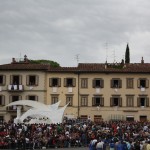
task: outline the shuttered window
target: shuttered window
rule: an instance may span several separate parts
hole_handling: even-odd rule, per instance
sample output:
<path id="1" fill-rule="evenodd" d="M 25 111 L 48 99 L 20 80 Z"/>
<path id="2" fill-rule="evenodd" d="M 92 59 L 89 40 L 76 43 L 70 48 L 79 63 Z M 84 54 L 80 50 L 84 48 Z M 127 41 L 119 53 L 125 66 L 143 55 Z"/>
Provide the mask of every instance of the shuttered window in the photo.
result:
<path id="1" fill-rule="evenodd" d="M 59 78 L 49 78 L 49 86 L 52 87 L 60 87 L 61 85 L 61 79 Z"/>
<path id="2" fill-rule="evenodd" d="M 13 85 L 22 85 L 22 76 L 20 75 L 11 75 L 10 78 L 10 84 Z"/>
<path id="3" fill-rule="evenodd" d="M 139 88 L 143 87 L 144 88 L 148 88 L 149 86 L 149 80 L 145 78 L 139 78 L 137 81 L 137 87 Z"/>
<path id="4" fill-rule="evenodd" d="M 27 83 L 27 86 L 38 86 L 39 80 L 39 76 L 35 75 L 28 75 L 26 79 Z"/>
<path id="5" fill-rule="evenodd" d="M 104 88 L 104 80 L 100 78 L 95 78 L 93 81 L 93 88 L 98 88 L 96 87 Z"/>
<path id="6" fill-rule="evenodd" d="M 4 106 L 5 104 L 5 96 L 4 95 L 0 95 L 0 105 Z"/>
<path id="7" fill-rule="evenodd" d="M 66 104 L 68 104 L 68 106 L 72 106 L 73 104 L 73 96 L 71 95 L 67 95 L 66 98 Z"/>
<path id="8" fill-rule="evenodd" d="M 9 101 L 11 102 L 9 103 L 17 101 L 22 99 L 22 96 L 20 95 L 10 95 Z"/>
<path id="9" fill-rule="evenodd" d="M 51 98 L 51 104 L 54 104 L 58 102 L 58 95 L 52 95 Z"/>
<path id="10" fill-rule="evenodd" d="M 122 80 L 117 78 L 113 78 L 111 81 L 111 88 L 122 88 Z"/>
<path id="11" fill-rule="evenodd" d="M 126 96 L 126 106 L 129 107 L 133 107 L 134 105 L 134 96 L 130 95 Z"/>
<path id="12" fill-rule="evenodd" d="M 104 106 L 104 98 L 102 97 L 93 97 L 92 100 L 92 106 Z"/>
<path id="13" fill-rule="evenodd" d="M 38 101 L 38 96 L 36 95 L 27 95 L 26 98 L 27 100 Z"/>
<path id="14" fill-rule="evenodd" d="M 76 85 L 76 79 L 74 78 L 65 78 L 64 81 L 64 87 L 75 87 Z"/>
<path id="15" fill-rule="evenodd" d="M 81 101 L 80 105 L 83 106 L 88 106 L 88 96 L 84 95 L 86 96 L 81 96 Z"/>
<path id="16" fill-rule="evenodd" d="M 2 86 L 6 84 L 6 76 L 4 75 L 0 75 L 0 85 Z"/>
<path id="17" fill-rule="evenodd" d="M 110 105 L 111 107 L 116 106 L 122 107 L 122 98 L 117 96 L 114 96 L 110 98 Z"/>
<path id="18" fill-rule="evenodd" d="M 126 84 L 127 86 L 125 87 L 129 88 L 133 88 L 134 86 L 133 78 L 127 78 L 126 80 Z"/>
<path id="19" fill-rule="evenodd" d="M 82 78 L 81 81 L 81 88 L 88 88 L 88 79 L 86 78 Z"/>
<path id="20" fill-rule="evenodd" d="M 137 98 L 137 107 L 149 107 L 149 98 L 146 96 L 141 96 Z"/>

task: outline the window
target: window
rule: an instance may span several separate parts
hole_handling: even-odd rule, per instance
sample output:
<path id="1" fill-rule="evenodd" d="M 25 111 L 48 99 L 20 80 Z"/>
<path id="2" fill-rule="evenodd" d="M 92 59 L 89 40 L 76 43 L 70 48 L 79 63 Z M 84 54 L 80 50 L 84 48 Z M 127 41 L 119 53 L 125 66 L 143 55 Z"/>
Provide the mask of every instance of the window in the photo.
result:
<path id="1" fill-rule="evenodd" d="M 0 105 L 3 105 L 1 106 L 5 105 L 5 99 L 4 95 L 0 95 Z"/>
<path id="2" fill-rule="evenodd" d="M 98 88 L 103 88 L 104 86 L 104 80 L 102 79 L 94 79 L 93 82 L 93 88 L 100 87 Z"/>
<path id="3" fill-rule="evenodd" d="M 81 81 L 81 88 L 88 88 L 88 79 L 86 78 L 82 78 Z"/>
<path id="4" fill-rule="evenodd" d="M 22 83 L 22 76 L 20 75 L 11 75 L 10 78 L 10 84 L 13 85 L 21 85 Z"/>
<path id="5" fill-rule="evenodd" d="M 92 106 L 104 106 L 104 98 L 100 96 L 96 96 L 92 98 Z"/>
<path id="6" fill-rule="evenodd" d="M 88 106 L 88 96 L 87 95 L 83 95 L 82 97 L 81 95 L 81 104 L 79 105 L 84 106 Z"/>
<path id="7" fill-rule="evenodd" d="M 36 75 L 28 75 L 27 78 L 27 86 L 38 86 L 38 81 L 39 77 Z"/>
<path id="8" fill-rule="evenodd" d="M 34 95 L 28 95 L 27 98 L 28 100 L 37 101 L 38 101 L 38 96 Z"/>
<path id="9" fill-rule="evenodd" d="M 122 81 L 121 80 L 116 78 L 117 79 L 113 78 L 111 81 L 111 88 L 121 88 L 122 86 Z"/>
<path id="10" fill-rule="evenodd" d="M 88 117 L 87 115 L 81 115 L 80 118 L 81 121 L 87 121 Z"/>
<path id="11" fill-rule="evenodd" d="M 121 108 L 122 104 L 122 98 L 118 96 L 114 96 L 110 98 L 110 106 L 113 106 L 111 107 L 116 106 L 120 106 Z"/>
<path id="12" fill-rule="evenodd" d="M 94 115 L 94 122 L 97 123 L 101 122 L 102 120 L 102 116 L 100 115 Z"/>
<path id="13" fill-rule="evenodd" d="M 67 104 L 69 105 L 67 106 L 72 106 L 73 104 L 73 96 L 71 95 L 67 95 L 66 98 L 66 104 Z M 70 104 L 68 104 L 68 103 L 69 103 Z"/>
<path id="14" fill-rule="evenodd" d="M 149 87 L 149 83 L 148 79 L 143 78 L 139 78 L 141 79 L 138 79 L 138 83 L 136 84 L 138 84 L 138 88 L 144 87 L 142 88 L 148 88 Z"/>
<path id="15" fill-rule="evenodd" d="M 11 95 L 10 98 L 10 103 L 13 102 L 20 100 L 21 100 L 21 96 L 19 95 Z"/>
<path id="16" fill-rule="evenodd" d="M 59 78 L 50 78 L 49 81 L 49 86 L 52 87 L 60 87 L 61 85 L 61 79 Z"/>
<path id="17" fill-rule="evenodd" d="M 127 95 L 126 98 L 126 106 L 129 107 L 133 107 L 134 105 L 134 96 L 132 95 Z"/>
<path id="18" fill-rule="evenodd" d="M 52 95 L 51 98 L 51 104 L 54 104 L 58 102 L 58 95 Z"/>
<path id="19" fill-rule="evenodd" d="M 126 79 L 127 87 L 128 88 L 133 88 L 134 87 L 133 78 L 128 78 Z"/>
<path id="20" fill-rule="evenodd" d="M 137 106 L 140 107 L 149 107 L 149 98 L 146 96 L 141 96 L 137 98 Z"/>
<path id="21" fill-rule="evenodd" d="M 64 86 L 67 87 L 75 87 L 76 85 L 76 79 L 74 78 L 65 78 L 64 81 Z"/>
<path id="22" fill-rule="evenodd" d="M 5 85 L 6 80 L 6 76 L 2 75 L 0 75 L 0 85 Z"/>
<path id="23" fill-rule="evenodd" d="M 11 102 L 14 102 L 22 99 L 23 98 L 19 95 L 11 95 L 9 100 L 11 104 Z M 6 109 L 10 110 L 16 110 L 17 108 L 15 105 L 13 106 L 11 106 Z M 22 108 L 21 107 L 21 109 L 22 109 Z"/>

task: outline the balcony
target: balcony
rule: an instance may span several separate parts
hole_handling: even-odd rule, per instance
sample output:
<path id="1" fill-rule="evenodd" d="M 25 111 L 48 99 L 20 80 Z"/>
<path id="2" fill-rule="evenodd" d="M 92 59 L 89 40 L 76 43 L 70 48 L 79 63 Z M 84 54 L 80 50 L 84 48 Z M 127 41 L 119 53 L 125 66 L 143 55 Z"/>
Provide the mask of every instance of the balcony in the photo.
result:
<path id="1" fill-rule="evenodd" d="M 23 85 L 8 85 L 8 91 L 13 92 L 19 92 L 20 90 L 20 92 L 24 91 L 24 89 Z"/>
<path id="2" fill-rule="evenodd" d="M 17 112 L 17 106 L 13 105 L 15 106 L 11 106 L 7 107 L 7 111 L 13 112 Z M 23 106 L 21 106 L 21 111 L 23 111 Z"/>

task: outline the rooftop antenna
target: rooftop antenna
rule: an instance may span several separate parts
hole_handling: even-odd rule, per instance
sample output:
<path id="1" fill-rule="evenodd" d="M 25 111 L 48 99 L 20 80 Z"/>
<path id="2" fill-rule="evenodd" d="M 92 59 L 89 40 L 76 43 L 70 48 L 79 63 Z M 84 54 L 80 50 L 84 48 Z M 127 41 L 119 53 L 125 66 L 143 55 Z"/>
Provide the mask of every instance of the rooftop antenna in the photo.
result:
<path id="1" fill-rule="evenodd" d="M 107 63 L 108 55 L 108 43 L 106 41 L 105 45 L 106 53 L 106 61 Z"/>
<path id="2" fill-rule="evenodd" d="M 19 54 L 19 63 L 21 60 L 21 51 Z"/>
<path id="3" fill-rule="evenodd" d="M 115 49 L 113 52 L 114 60 L 114 64 L 116 61 Z"/>
<path id="4" fill-rule="evenodd" d="M 75 58 L 77 62 L 77 66 L 78 65 L 79 59 L 79 54 L 76 54 Z"/>

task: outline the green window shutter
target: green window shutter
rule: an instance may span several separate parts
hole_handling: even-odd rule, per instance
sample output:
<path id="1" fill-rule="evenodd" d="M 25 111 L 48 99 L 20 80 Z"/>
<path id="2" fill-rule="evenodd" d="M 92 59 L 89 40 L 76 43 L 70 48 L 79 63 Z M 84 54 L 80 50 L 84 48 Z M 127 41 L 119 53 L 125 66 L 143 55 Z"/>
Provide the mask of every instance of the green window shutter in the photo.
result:
<path id="1" fill-rule="evenodd" d="M 103 96 L 100 100 L 100 106 L 104 106 L 104 99 Z"/>
<path id="2" fill-rule="evenodd" d="M 146 98 L 146 107 L 149 107 L 149 98 Z"/>
<path id="3" fill-rule="evenodd" d="M 138 107 L 142 106 L 140 104 L 140 98 L 138 96 L 137 101 L 137 107 Z"/>
<path id="4" fill-rule="evenodd" d="M 22 85 L 22 75 L 19 75 L 19 85 Z"/>
<path id="5" fill-rule="evenodd" d="M 36 81 L 35 80 L 35 85 L 38 86 L 39 80 L 39 76 L 36 75 L 35 79 Z"/>
<path id="6" fill-rule="evenodd" d="M 35 96 L 35 101 L 38 101 L 38 96 Z"/>
<path id="7" fill-rule="evenodd" d="M 104 80 L 102 78 L 100 82 L 101 84 L 101 88 L 104 88 Z"/>
<path id="8" fill-rule="evenodd" d="M 113 104 L 113 98 L 110 98 L 110 105 L 112 108 Z"/>
<path id="9" fill-rule="evenodd" d="M 49 87 L 52 87 L 52 78 L 49 78 Z"/>
<path id="10" fill-rule="evenodd" d="M 93 88 L 97 87 L 96 86 L 96 81 L 97 80 L 93 79 Z"/>
<path id="11" fill-rule="evenodd" d="M 137 87 L 140 88 L 140 79 L 138 79 L 137 82 Z"/>
<path id="12" fill-rule="evenodd" d="M 119 107 L 122 107 L 122 98 L 119 98 Z"/>
<path id="13" fill-rule="evenodd" d="M 3 83 L 1 84 L 5 85 L 6 83 L 6 77 L 7 76 L 3 75 Z"/>
<path id="14" fill-rule="evenodd" d="M 146 88 L 150 87 L 149 86 L 149 81 L 150 80 L 146 79 Z"/>
<path id="15" fill-rule="evenodd" d="M 113 88 L 113 78 L 110 82 L 110 87 Z"/>
<path id="16" fill-rule="evenodd" d="M 67 78 L 64 78 L 64 87 L 67 87 Z"/>
<path id="17" fill-rule="evenodd" d="M 5 97 L 6 96 L 2 95 L 2 105 L 5 105 Z"/>
<path id="18" fill-rule="evenodd" d="M 73 87 L 77 86 L 76 85 L 76 78 L 71 79 L 73 80 Z"/>
<path id="19" fill-rule="evenodd" d="M 22 96 L 20 94 L 18 98 L 20 98 L 17 100 L 21 100 L 22 98 Z"/>
<path id="20" fill-rule="evenodd" d="M 61 87 L 61 78 L 58 78 L 58 87 Z"/>
<path id="21" fill-rule="evenodd" d="M 26 85 L 29 86 L 30 85 L 29 80 L 29 75 L 27 75 L 26 78 Z"/>
<path id="22" fill-rule="evenodd" d="M 119 88 L 122 88 L 122 80 L 119 79 L 118 82 L 119 80 Z"/>
<path id="23" fill-rule="evenodd" d="M 92 97 L 92 106 L 95 106 L 96 101 L 95 97 Z"/>
<path id="24" fill-rule="evenodd" d="M 13 82 L 13 76 L 11 74 L 10 79 L 10 83 L 12 86 Z"/>

